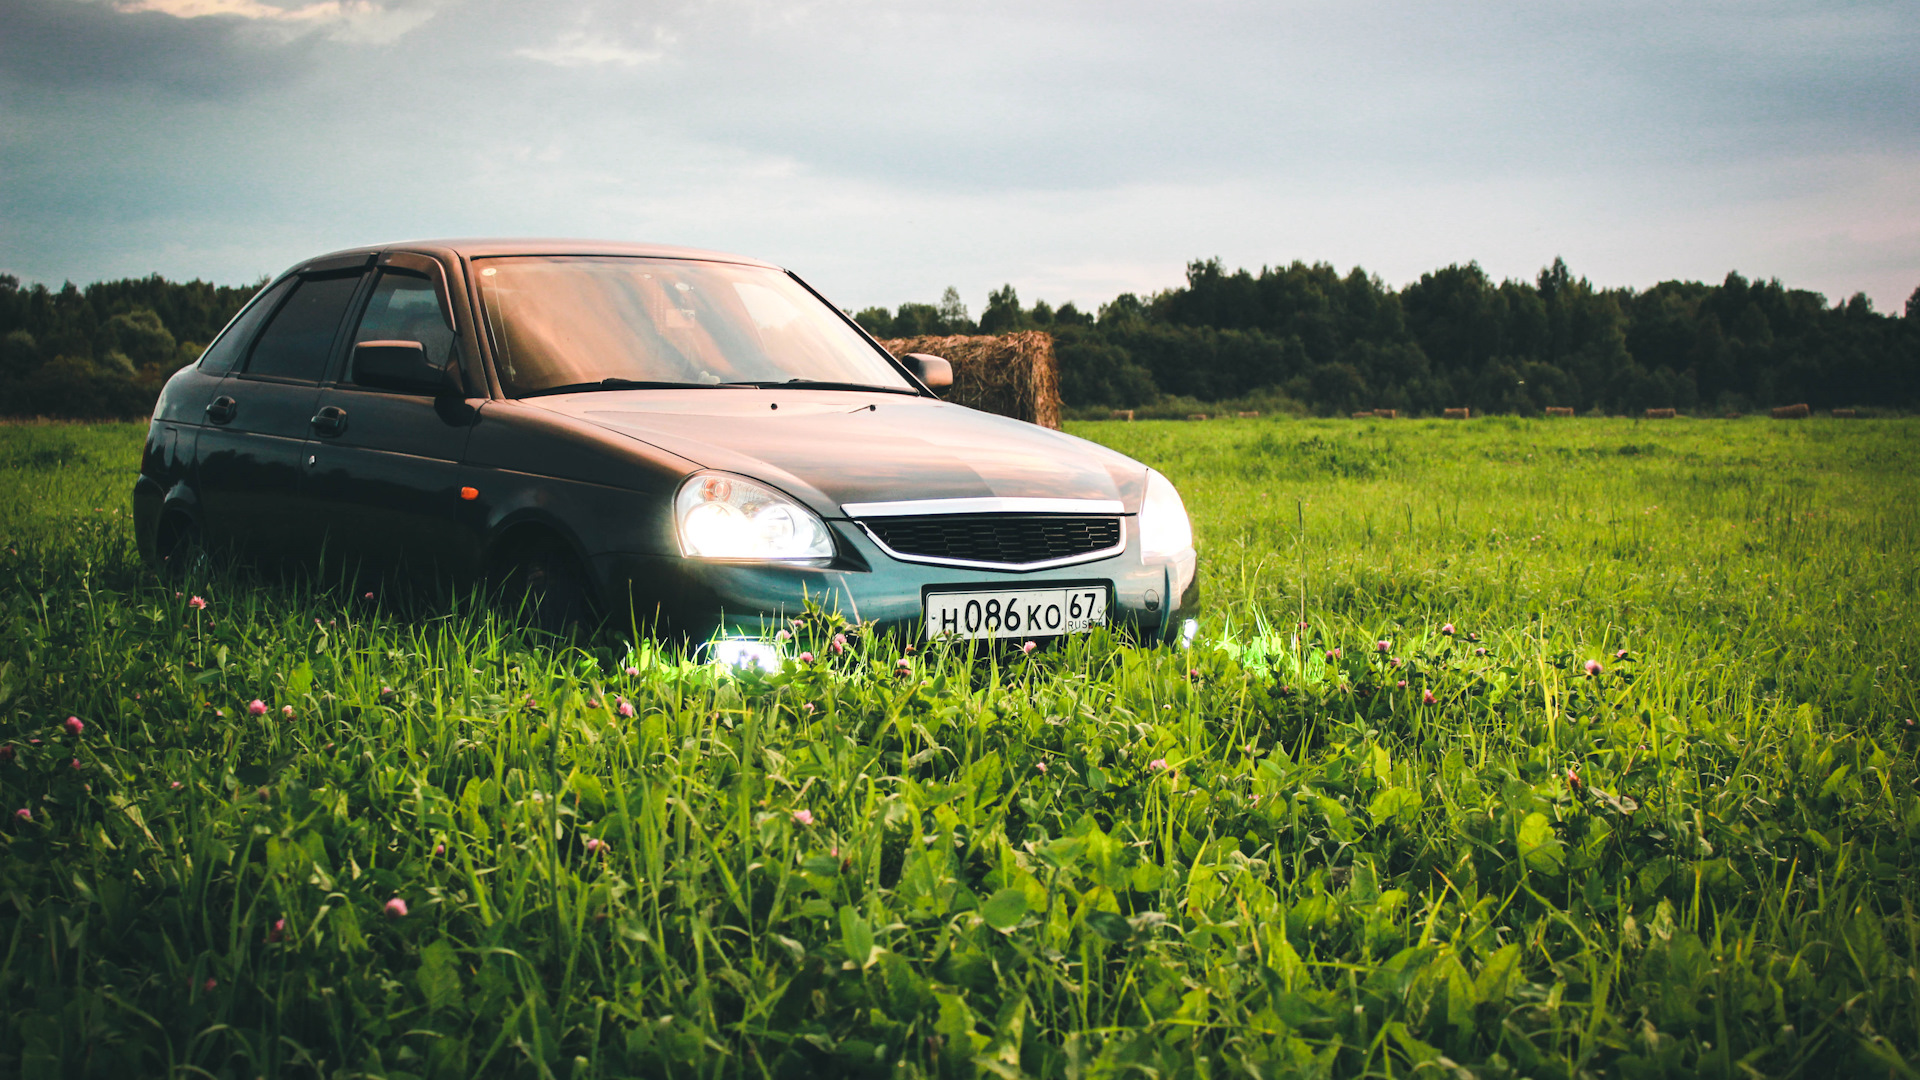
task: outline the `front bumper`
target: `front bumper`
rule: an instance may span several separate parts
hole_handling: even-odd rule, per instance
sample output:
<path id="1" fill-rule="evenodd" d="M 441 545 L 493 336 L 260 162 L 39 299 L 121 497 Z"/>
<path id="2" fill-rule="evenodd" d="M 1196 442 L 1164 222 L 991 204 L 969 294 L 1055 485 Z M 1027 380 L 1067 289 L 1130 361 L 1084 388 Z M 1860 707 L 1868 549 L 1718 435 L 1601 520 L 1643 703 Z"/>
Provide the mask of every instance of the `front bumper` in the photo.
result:
<path id="1" fill-rule="evenodd" d="M 1191 551 L 1175 559 L 1142 559 L 1136 530 L 1129 524 L 1127 547 L 1118 554 L 1090 562 L 1027 572 L 973 569 L 901 561 L 883 552 L 859 527 L 848 521 L 829 521 L 843 557 L 827 565 L 711 562 L 674 556 L 614 553 L 594 557 L 592 566 L 617 619 L 631 617 L 639 629 L 665 632 L 697 641 L 720 635 L 763 636 L 812 605 L 880 631 L 909 639 L 920 637 L 926 591 L 1041 588 L 1102 583 L 1111 585 L 1109 624 L 1144 641 L 1178 641 L 1183 622 L 1198 614 L 1197 559 Z"/>

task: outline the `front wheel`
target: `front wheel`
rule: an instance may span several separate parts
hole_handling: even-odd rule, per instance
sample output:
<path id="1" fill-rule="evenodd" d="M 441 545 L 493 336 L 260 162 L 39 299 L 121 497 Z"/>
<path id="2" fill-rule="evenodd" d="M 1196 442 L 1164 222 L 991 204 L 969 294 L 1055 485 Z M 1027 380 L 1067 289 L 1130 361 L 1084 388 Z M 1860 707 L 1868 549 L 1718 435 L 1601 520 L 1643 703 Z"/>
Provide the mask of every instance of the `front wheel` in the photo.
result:
<path id="1" fill-rule="evenodd" d="M 558 635 L 571 635 L 587 624 L 592 615 L 588 582 L 572 555 L 554 543 L 542 543 L 522 548 L 506 562 L 506 571 L 502 578 L 502 597 L 510 612 L 535 629 Z"/>

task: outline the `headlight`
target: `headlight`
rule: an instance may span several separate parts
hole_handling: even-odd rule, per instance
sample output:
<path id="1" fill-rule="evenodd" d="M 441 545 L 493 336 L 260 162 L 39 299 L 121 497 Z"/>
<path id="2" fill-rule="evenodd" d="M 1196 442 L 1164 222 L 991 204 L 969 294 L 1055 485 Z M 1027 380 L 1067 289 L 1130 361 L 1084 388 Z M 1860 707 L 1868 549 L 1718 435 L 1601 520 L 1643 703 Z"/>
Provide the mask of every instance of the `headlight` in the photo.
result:
<path id="1" fill-rule="evenodd" d="M 1170 481 L 1156 471 L 1148 470 L 1145 492 L 1138 518 L 1142 552 L 1146 556 L 1174 556 L 1193 548 L 1193 536 L 1190 521 L 1179 494 Z"/>
<path id="2" fill-rule="evenodd" d="M 777 560 L 827 558 L 835 553 L 825 524 L 809 510 L 785 496 L 751 480 L 725 474 L 703 473 L 691 477 L 681 485 L 675 500 L 675 522 L 682 555 L 699 558 Z"/>

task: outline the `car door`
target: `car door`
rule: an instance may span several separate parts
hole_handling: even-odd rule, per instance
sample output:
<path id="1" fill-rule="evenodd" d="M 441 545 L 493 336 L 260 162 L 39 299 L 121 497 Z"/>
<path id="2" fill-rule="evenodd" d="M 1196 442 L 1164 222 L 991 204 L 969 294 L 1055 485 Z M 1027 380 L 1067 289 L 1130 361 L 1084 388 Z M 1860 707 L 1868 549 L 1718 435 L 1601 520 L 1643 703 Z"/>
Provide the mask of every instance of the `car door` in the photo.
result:
<path id="1" fill-rule="evenodd" d="M 216 385 L 199 442 L 195 486 L 200 498 L 206 536 L 212 544 L 226 544 L 263 559 L 309 559 L 318 547 L 314 513 L 307 502 L 305 450 L 322 378 L 335 351 L 344 319 L 361 287 L 368 256 L 308 266 L 282 284 L 284 293 L 234 369 Z"/>
<path id="2" fill-rule="evenodd" d="M 425 256 L 391 252 L 385 255 L 342 360 L 339 377 L 322 389 L 315 414 L 308 475 L 312 501 L 325 526 L 329 552 L 370 569 L 389 570 L 401 565 L 427 574 L 439 570 L 465 572 L 478 545 L 473 529 L 476 516 L 460 514 L 463 454 L 482 399 L 454 393 L 405 392 L 365 384 L 356 379 L 354 346 L 364 342 L 418 342 L 434 366 L 461 368 L 460 344 L 439 263 Z"/>

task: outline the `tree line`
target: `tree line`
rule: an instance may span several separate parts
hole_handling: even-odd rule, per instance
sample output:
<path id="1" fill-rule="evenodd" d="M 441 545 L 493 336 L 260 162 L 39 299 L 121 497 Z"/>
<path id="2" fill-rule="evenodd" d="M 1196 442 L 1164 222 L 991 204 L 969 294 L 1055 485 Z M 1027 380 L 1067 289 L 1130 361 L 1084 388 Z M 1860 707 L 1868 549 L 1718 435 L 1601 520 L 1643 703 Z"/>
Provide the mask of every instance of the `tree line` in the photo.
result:
<path id="1" fill-rule="evenodd" d="M 15 275 L 0 275 L 0 414 L 81 418 L 119 418 L 149 413 L 166 378 L 198 358 L 202 349 L 264 282 L 242 287 L 216 286 L 203 281 L 171 282 L 159 276 L 97 283 L 82 289 L 69 282 L 56 291 L 43 285 L 23 286 Z"/>
<path id="2" fill-rule="evenodd" d="M 952 287 L 938 302 L 867 308 L 854 317 L 879 338 L 1046 329 L 1054 335 L 1064 403 L 1081 410 L 1158 408 L 1169 414 L 1227 406 L 1302 409 L 1327 415 L 1387 407 L 1419 415 L 1462 405 L 1480 412 L 1531 414 L 1551 405 L 1626 414 L 1658 406 L 1696 412 L 1742 412 L 1793 402 L 1832 407 L 1920 408 L 1920 288 L 1898 316 L 1877 313 L 1863 293 L 1831 306 L 1821 294 L 1730 274 L 1718 285 L 1670 280 L 1644 290 L 1596 288 L 1557 259 L 1532 281 L 1493 281 L 1476 263 L 1447 266 L 1397 291 L 1357 267 L 1343 276 L 1326 262 L 1227 272 L 1217 259 L 1190 263 L 1184 285 L 1148 295 L 1122 294 L 1090 312 L 1041 300 L 1025 307 L 1011 284 L 991 292 L 977 322 Z M 145 277 L 53 289 L 0 274 L 0 414 L 122 418 L 148 412 L 165 378 L 193 359 L 262 283 L 237 287 Z"/>
<path id="3" fill-rule="evenodd" d="M 951 288 L 941 303 L 861 310 L 855 319 L 879 337 L 1045 329 L 1054 333 L 1062 396 L 1069 409 L 1155 408 L 1174 413 L 1211 404 L 1297 408 L 1328 415 L 1387 407 L 1421 415 L 1459 406 L 1490 413 L 1536 413 L 1551 405 L 1618 414 L 1668 406 L 1690 412 L 1744 412 L 1797 401 L 1821 408 L 1862 406 L 1905 410 L 1920 407 L 1920 288 L 1897 317 L 1877 313 L 1864 293 L 1830 306 L 1823 295 L 1731 273 L 1718 285 L 1668 280 L 1645 290 L 1596 288 L 1557 259 L 1532 281 L 1493 281 L 1477 263 L 1447 266 L 1397 291 L 1357 267 L 1343 276 L 1325 262 L 1227 272 L 1217 259 L 1190 263 L 1184 285 L 1146 296 L 1123 294 L 1091 313 L 1042 301 L 1025 308 L 1011 285 L 992 291 L 977 323 Z"/>

